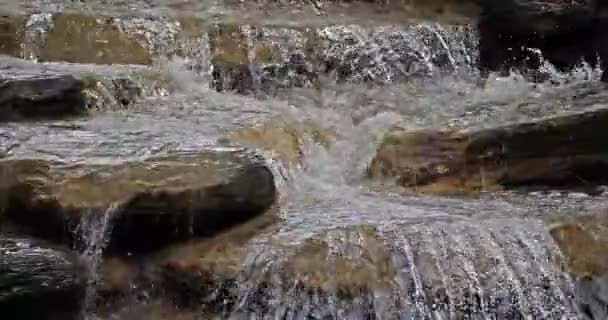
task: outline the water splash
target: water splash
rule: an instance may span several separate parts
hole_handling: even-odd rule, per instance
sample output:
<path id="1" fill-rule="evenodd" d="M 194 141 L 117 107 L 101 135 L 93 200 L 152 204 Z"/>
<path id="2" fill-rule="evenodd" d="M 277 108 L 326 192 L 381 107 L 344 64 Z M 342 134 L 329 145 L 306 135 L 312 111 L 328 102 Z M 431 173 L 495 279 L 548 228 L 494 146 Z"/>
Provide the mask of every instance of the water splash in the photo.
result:
<path id="1" fill-rule="evenodd" d="M 102 212 L 88 212 L 82 215 L 79 225 L 75 231 L 80 240 L 80 245 L 82 246 L 81 259 L 85 264 L 87 272 L 87 283 L 84 301 L 83 310 L 84 318 L 92 320 L 96 319 L 95 313 L 96 299 L 97 299 L 96 290 L 98 279 L 97 269 L 99 264 L 102 260 L 104 250 L 109 243 L 112 230 L 112 223 L 113 219 L 120 210 L 118 205 L 114 204 Z"/>

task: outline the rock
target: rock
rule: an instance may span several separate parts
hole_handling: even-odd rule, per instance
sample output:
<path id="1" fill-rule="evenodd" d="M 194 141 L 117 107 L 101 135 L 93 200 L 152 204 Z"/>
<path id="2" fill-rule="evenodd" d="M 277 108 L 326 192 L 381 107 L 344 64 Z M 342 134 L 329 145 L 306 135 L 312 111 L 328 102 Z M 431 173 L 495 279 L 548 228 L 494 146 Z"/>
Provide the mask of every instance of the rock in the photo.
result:
<path id="1" fill-rule="evenodd" d="M 52 25 L 46 36 L 38 58 L 42 61 L 62 61 L 74 63 L 117 64 L 150 64 L 152 59 L 149 51 L 136 40 L 120 30 L 109 20 L 97 19 L 93 16 L 88 16 L 80 14 L 60 14 L 53 16 Z"/>
<path id="2" fill-rule="evenodd" d="M 148 266 L 157 265 L 156 275 L 148 277 L 159 280 L 166 296 L 177 305 L 188 308 L 202 308 L 212 312 L 217 312 L 231 305 L 237 297 L 236 286 L 246 256 L 248 243 L 252 238 L 269 229 L 277 220 L 276 215 L 263 215 L 227 232 L 213 238 L 170 247 L 162 253 L 157 260 L 145 262 Z"/>
<path id="3" fill-rule="evenodd" d="M 328 130 L 317 126 L 311 123 L 295 123 L 288 121 L 274 120 L 276 121 L 270 121 L 258 126 L 237 128 L 233 130 L 229 130 L 224 137 L 224 142 L 248 147 L 252 147 L 271 152 L 271 157 L 275 159 L 280 159 L 285 165 L 296 166 L 301 164 L 303 153 L 302 147 L 305 139 L 309 139 L 327 148 L 330 146 L 334 135 Z"/>
<path id="4" fill-rule="evenodd" d="M 412 131 L 401 128 L 394 128 L 385 137 L 368 169 L 369 176 L 396 179 L 400 185 L 424 191 L 440 193 L 490 189 L 497 186 L 513 187 L 525 184 L 558 185 L 580 185 L 582 180 L 588 184 L 594 181 L 601 183 L 606 177 L 600 173 L 605 172 L 607 148 L 597 133 L 602 131 L 608 118 L 608 110 L 602 109 L 524 123 L 516 124 L 489 129 L 454 131 Z"/>
<path id="5" fill-rule="evenodd" d="M 21 54 L 21 44 L 23 43 L 23 39 L 25 28 L 25 19 L 19 16 L 8 14 L 0 14 L 0 54 L 4 54 L 19 57 Z"/>
<path id="6" fill-rule="evenodd" d="M 0 187 L 2 198 L 0 211 L 5 211 L 7 219 L 32 228 L 32 232 L 45 237 L 61 240 L 72 240 L 72 234 L 84 216 L 110 214 L 111 233 L 108 252 L 142 252 L 196 236 L 208 236 L 261 214 L 274 203 L 276 193 L 273 176 L 269 169 L 244 151 L 232 151 L 205 151 L 189 154 L 182 154 L 145 160 L 110 164 L 92 164 L 72 165 L 40 160 L 0 160 L 0 171 L 3 177 Z"/>
<path id="7" fill-rule="evenodd" d="M 552 226 L 550 230 L 551 234 L 561 250 L 569 270 L 573 276 L 580 296 L 579 303 L 582 311 L 592 319 L 602 319 L 606 317 L 608 308 L 608 235 L 608 214 L 603 213 L 580 215 L 563 222 Z"/>
<path id="8" fill-rule="evenodd" d="M 0 113 L 0 121 L 7 121 L 33 119 L 53 119 L 86 115 L 92 110 L 99 110 L 122 109 L 138 100 L 143 92 L 142 88 L 125 74 L 108 75 L 104 74 L 91 74 L 85 66 L 71 65 L 65 70 L 55 69 L 51 66 L 36 64 L 23 60 L 6 57 L 0 57 Z"/>
<path id="9" fill-rule="evenodd" d="M 183 248 L 173 252 L 164 269 L 165 285 L 178 305 L 193 308 L 202 308 L 204 312 L 217 313 L 228 310 L 240 312 L 238 307 L 256 309 L 254 305 L 270 306 L 272 298 L 281 293 L 272 290 L 286 290 L 297 287 L 297 291 L 302 294 L 318 292 L 324 295 L 336 295 L 341 299 L 351 299 L 362 291 L 385 288 L 395 275 L 395 270 L 383 244 L 376 238 L 373 230 L 369 228 L 343 231 L 352 237 L 361 237 L 361 258 L 333 256 L 330 251 L 327 235 L 323 234 L 312 238 L 298 246 L 284 246 L 275 242 L 272 248 L 286 254 L 271 260 L 255 260 L 262 265 L 247 265 L 245 259 L 251 263 L 251 258 L 243 240 L 248 240 L 250 232 L 242 231 L 218 238 L 206 243 Z M 251 286 L 247 288 L 239 287 L 237 283 L 242 276 L 246 276 Z M 234 304 L 240 297 L 247 305 L 238 306 Z"/>
<path id="10" fill-rule="evenodd" d="M 37 76 L 0 79 L 0 120 L 5 120 L 29 118 L 37 118 L 71 116 L 86 113 L 86 106 L 84 97 L 82 91 L 84 88 L 83 83 L 74 77 L 69 75 L 51 75 L 47 76 L 42 75 Z"/>
<path id="11" fill-rule="evenodd" d="M 51 320 L 76 319 L 80 316 L 82 298 L 84 294 L 85 282 L 83 278 L 83 271 L 72 255 L 52 249 L 39 247 L 25 241 L 16 239 L 0 238 L 0 313 L 8 319 L 47 319 Z"/>

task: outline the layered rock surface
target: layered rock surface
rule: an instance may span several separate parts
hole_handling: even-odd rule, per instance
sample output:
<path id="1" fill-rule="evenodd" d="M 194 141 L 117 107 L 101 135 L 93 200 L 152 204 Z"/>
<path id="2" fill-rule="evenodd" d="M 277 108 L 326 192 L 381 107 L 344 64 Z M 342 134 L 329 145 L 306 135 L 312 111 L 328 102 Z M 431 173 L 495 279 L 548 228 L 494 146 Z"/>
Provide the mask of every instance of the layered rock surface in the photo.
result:
<path id="1" fill-rule="evenodd" d="M 2 175 L 2 210 L 7 218 L 19 224 L 32 227 L 34 233 L 56 239 L 68 239 L 84 215 L 103 215 L 114 209 L 111 223 L 113 227 L 109 249 L 125 252 L 153 249 L 174 241 L 187 239 L 194 236 L 210 235 L 263 213 L 274 201 L 276 193 L 272 173 L 262 164 L 239 152 L 202 151 L 197 153 L 170 156 L 134 162 L 111 164 L 73 164 L 39 160 L 5 160 L 0 163 Z"/>
<path id="2" fill-rule="evenodd" d="M 78 319 L 85 283 L 83 269 L 77 262 L 73 254 L 35 245 L 26 240 L 1 237 L 0 242 L 0 311 L 6 318 L 33 319 Z"/>
<path id="3" fill-rule="evenodd" d="M 101 73 L 92 74 L 89 69 L 83 66 L 73 66 L 67 70 L 51 66 L 41 66 L 12 58 L 2 57 L 0 63 L 1 70 L 0 75 L 0 121 L 8 121 L 34 119 L 58 119 L 62 118 L 87 115 L 92 111 L 101 110 L 120 109 L 134 102 L 141 96 L 142 88 L 131 81 L 126 74 L 119 73 L 111 75 Z"/>
<path id="4" fill-rule="evenodd" d="M 514 186 L 522 184 L 566 184 L 596 180 L 601 183 L 604 178 L 596 171 L 606 166 L 606 146 L 596 133 L 604 128 L 608 113 L 605 109 L 576 114 L 560 116 L 543 120 L 488 129 L 461 131 L 419 131 L 396 128 L 387 134 L 369 168 L 369 176 L 395 178 L 402 186 L 439 191 L 465 191 L 487 189 L 498 185 L 507 186 Z"/>

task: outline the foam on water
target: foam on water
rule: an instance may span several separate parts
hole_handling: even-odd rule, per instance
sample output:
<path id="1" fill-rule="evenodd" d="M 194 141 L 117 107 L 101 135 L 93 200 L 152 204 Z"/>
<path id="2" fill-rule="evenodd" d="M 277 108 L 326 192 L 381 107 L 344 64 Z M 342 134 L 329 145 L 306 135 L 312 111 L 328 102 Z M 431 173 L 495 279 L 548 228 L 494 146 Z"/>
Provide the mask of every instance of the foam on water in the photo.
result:
<path id="1" fill-rule="evenodd" d="M 45 156 L 60 160 L 82 161 L 98 158 L 142 158 L 174 151 L 192 150 L 213 144 L 228 130 L 268 122 L 277 117 L 304 125 L 311 123 L 334 133 L 329 149 L 303 136 L 301 165 L 292 166 L 277 159 L 267 159 L 281 185 L 283 221 L 274 231 L 259 235 L 249 243 L 237 286 L 233 289 L 237 304 L 226 303 L 223 319 L 577 319 L 574 286 L 557 264 L 559 253 L 542 220 L 529 208 L 492 198 L 444 198 L 432 196 L 404 196 L 388 190 L 372 190 L 363 174 L 384 134 L 396 123 L 408 128 L 480 128 L 566 113 L 606 104 L 608 97 L 598 82 L 600 70 L 584 65 L 570 73 L 559 73 L 545 61 L 546 81 L 533 83 L 517 72 L 504 77 L 492 73 L 484 80 L 472 66 L 477 59 L 466 38 L 467 31 L 447 31 L 438 26 L 421 25 L 404 31 L 389 27 L 371 31 L 353 26 L 317 29 L 327 42 L 321 55 L 339 69 L 329 78 L 320 78 L 318 87 L 290 88 L 274 96 L 245 96 L 211 90 L 212 70 L 207 62 L 198 73 L 187 69 L 191 61 L 176 59 L 163 64 L 163 69 L 180 91 L 170 96 L 148 97 L 124 114 L 108 114 L 68 123 L 78 125 L 66 128 L 64 122 L 9 125 L 0 128 L 0 141 L 10 157 Z M 96 270 L 111 228 L 113 208 L 101 215 L 86 215 L 80 229 L 86 244 L 83 256 L 89 265 L 91 282 L 87 296 L 87 309 L 94 309 Z M 305 272 L 290 274 L 284 272 L 312 240 L 312 273 L 329 283 L 314 283 Z M 264 74 L 259 66 L 250 65 L 255 90 L 259 90 Z M 341 272 L 352 272 L 341 264 L 353 264 L 366 272 L 341 275 L 343 283 L 331 279 Z M 246 29 L 249 48 L 255 46 L 255 33 L 269 35 L 270 31 Z M 249 61 L 256 58 L 250 49 Z"/>

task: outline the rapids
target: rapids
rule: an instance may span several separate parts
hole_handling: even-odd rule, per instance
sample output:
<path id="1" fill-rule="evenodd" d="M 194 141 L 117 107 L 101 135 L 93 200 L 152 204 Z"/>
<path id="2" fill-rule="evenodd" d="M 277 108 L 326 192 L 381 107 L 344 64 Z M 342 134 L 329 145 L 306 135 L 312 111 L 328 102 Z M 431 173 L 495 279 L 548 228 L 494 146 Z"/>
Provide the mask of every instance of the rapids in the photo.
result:
<path id="1" fill-rule="evenodd" d="M 125 73 L 148 90 L 147 96 L 126 110 L 102 113 L 83 119 L 12 123 L 0 125 L 0 154 L 13 159 L 32 157 L 77 162 L 86 161 L 108 162 L 213 147 L 234 147 L 222 139 L 226 131 L 266 123 L 287 127 L 295 125 L 320 127 L 331 132 L 329 148 L 306 136 L 299 137 L 303 151 L 299 163 L 290 163 L 274 156 L 273 150 L 255 148 L 273 170 L 280 192 L 278 224 L 248 240 L 236 284 L 228 289 L 237 300 L 216 302 L 215 313 L 202 316 L 208 319 L 582 319 L 576 283 L 559 266 L 561 255 L 545 224 L 560 215 L 569 215 L 585 209 L 605 208 L 608 197 L 569 197 L 568 192 L 555 191 L 553 197 L 526 192 L 502 194 L 485 193 L 475 198 L 404 194 L 389 181 L 369 181 L 364 173 L 384 134 L 396 123 L 409 128 L 484 128 L 605 106 L 608 102 L 608 92 L 599 81 L 601 70 L 585 64 L 570 72 L 559 72 L 547 61 L 543 67 L 544 81 L 532 82 L 520 73 L 483 75 L 476 69 L 475 32 L 466 28 L 447 30 L 438 25 L 422 23 L 408 28 L 393 26 L 366 29 L 357 25 L 320 28 L 318 32 L 328 39 L 341 39 L 321 53 L 339 67 L 336 72 L 319 78 L 316 85 L 291 86 L 299 75 L 290 74 L 272 79 L 272 90 L 265 90 L 269 71 L 252 65 L 253 92 L 245 95 L 232 92 L 218 92 L 213 87 L 214 78 L 205 43 L 197 57 L 198 68 L 191 68 L 193 61 L 175 57 L 154 67 L 173 90 L 158 90 L 155 80 L 137 76 L 138 66 L 105 66 L 44 63 L 31 67 L 63 72 L 95 72 L 112 75 Z M 86 248 L 82 256 L 91 271 L 86 310 L 89 318 L 102 317 L 94 314 L 95 274 L 111 224 L 112 207 L 96 221 L 81 221 Z M 266 32 L 250 28 L 251 39 L 275 36 L 287 59 L 300 51 L 299 36 L 279 27 Z M 340 286 L 371 282 L 356 295 L 341 295 Z M 306 282 L 327 281 L 327 291 L 311 292 L 306 289 Z M 310 276 L 297 279 L 283 277 L 284 268 L 295 268 Z M 305 261 L 291 261 L 310 246 L 320 248 Z M 103 318 L 120 320 L 129 306 Z M 344 260 L 356 266 L 358 273 L 343 269 Z M 144 12 L 155 6 L 154 1 L 144 1 Z M 14 64 L 10 58 L 2 57 L 4 65 Z"/>

